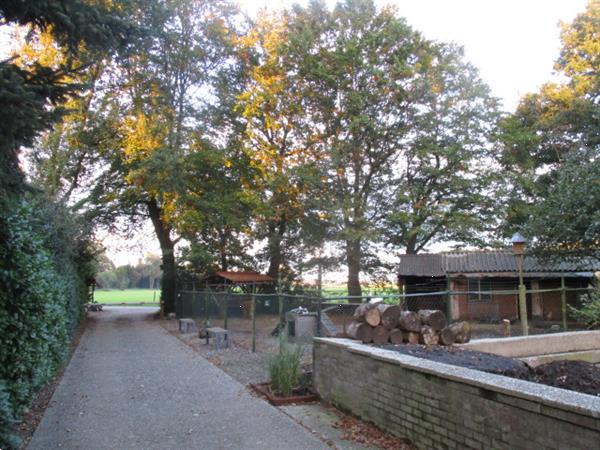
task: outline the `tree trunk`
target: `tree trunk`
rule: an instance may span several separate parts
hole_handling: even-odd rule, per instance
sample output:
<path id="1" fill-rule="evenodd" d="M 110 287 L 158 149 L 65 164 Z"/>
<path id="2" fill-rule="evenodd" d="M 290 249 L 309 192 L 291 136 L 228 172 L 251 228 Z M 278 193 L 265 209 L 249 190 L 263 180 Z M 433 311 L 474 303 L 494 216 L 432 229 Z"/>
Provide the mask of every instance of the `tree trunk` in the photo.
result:
<path id="1" fill-rule="evenodd" d="M 439 342 L 439 335 L 434 329 L 427 325 L 424 325 L 421 330 L 420 338 L 422 343 L 428 346 L 433 345 L 437 345 Z"/>
<path id="2" fill-rule="evenodd" d="M 174 243 L 170 235 L 171 228 L 163 222 L 161 209 L 156 200 L 156 198 L 146 202 L 149 215 L 154 227 L 155 232 L 161 248 L 162 262 L 161 268 L 162 270 L 161 296 L 161 301 L 164 302 L 164 313 L 167 314 L 175 311 L 176 281 L 176 268 L 174 252 Z"/>
<path id="3" fill-rule="evenodd" d="M 268 275 L 275 280 L 279 279 L 280 268 L 283 260 L 281 245 L 286 229 L 286 221 L 282 219 L 276 222 L 270 222 L 268 226 L 269 233 L 268 238 L 268 250 L 269 264 Z"/>
<path id="4" fill-rule="evenodd" d="M 402 344 L 404 339 L 402 330 L 398 329 L 394 329 L 390 331 L 390 342 L 395 345 Z"/>
<path id="5" fill-rule="evenodd" d="M 227 241 L 228 235 L 226 229 L 219 229 L 219 247 L 220 263 L 220 267 L 222 271 L 228 271 L 227 245 Z"/>
<path id="6" fill-rule="evenodd" d="M 441 330 L 446 327 L 447 323 L 445 315 L 442 311 L 438 310 L 419 310 L 418 313 L 422 323 L 431 327 L 436 332 Z"/>
<path id="7" fill-rule="evenodd" d="M 360 264 L 361 255 L 360 246 L 360 240 L 356 240 L 350 241 L 349 239 L 346 243 L 346 260 L 348 268 L 348 278 L 347 282 L 348 294 L 350 296 L 362 296 L 362 293 L 359 276 L 361 267 Z"/>
<path id="8" fill-rule="evenodd" d="M 454 342 L 461 343 L 465 343 L 469 342 L 471 335 L 471 331 L 470 324 L 467 322 L 461 321 L 463 322 L 456 322 L 451 324 L 446 328 L 451 331 L 454 336 Z"/>
<path id="9" fill-rule="evenodd" d="M 390 333 L 388 329 L 381 325 L 376 327 L 373 330 L 373 342 L 376 344 L 385 344 L 389 342 Z"/>
<path id="10" fill-rule="evenodd" d="M 358 322 L 364 322 L 368 324 L 372 327 L 376 327 L 380 324 L 381 320 L 380 312 L 376 304 L 364 303 L 359 306 L 355 309 L 353 317 Z"/>
<path id="11" fill-rule="evenodd" d="M 396 305 L 389 305 L 381 303 L 377 307 L 380 313 L 381 319 L 381 325 L 390 330 L 394 329 L 398 324 L 399 317 L 400 313 L 400 308 Z"/>
<path id="12" fill-rule="evenodd" d="M 420 333 L 416 332 L 403 332 L 403 341 L 408 343 L 411 344 L 418 344 L 420 340 Z"/>
<path id="13" fill-rule="evenodd" d="M 402 330 L 411 332 L 420 333 L 422 325 L 419 316 L 415 312 L 409 311 L 401 311 L 399 319 L 399 326 Z"/>
<path id="14" fill-rule="evenodd" d="M 368 343 L 372 342 L 373 338 L 373 328 L 366 323 L 352 322 L 347 328 L 346 332 L 347 336 L 353 339 L 361 340 L 364 343 Z"/>
<path id="15" fill-rule="evenodd" d="M 455 336 L 451 329 L 447 327 L 440 331 L 440 344 L 448 346 L 452 345 L 455 341 Z"/>

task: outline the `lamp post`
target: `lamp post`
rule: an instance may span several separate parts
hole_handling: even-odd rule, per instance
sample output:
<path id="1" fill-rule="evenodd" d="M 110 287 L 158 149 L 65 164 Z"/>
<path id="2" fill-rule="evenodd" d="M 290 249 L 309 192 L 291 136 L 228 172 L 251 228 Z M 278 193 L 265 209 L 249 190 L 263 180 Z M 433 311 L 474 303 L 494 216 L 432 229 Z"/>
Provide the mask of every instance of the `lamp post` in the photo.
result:
<path id="1" fill-rule="evenodd" d="M 520 233 L 515 233 L 511 239 L 513 253 L 517 259 L 517 263 L 519 276 L 518 297 L 519 301 L 519 313 L 521 321 L 522 335 L 527 336 L 528 334 L 528 320 L 527 316 L 526 293 L 525 286 L 523 282 L 523 263 L 526 240 Z"/>

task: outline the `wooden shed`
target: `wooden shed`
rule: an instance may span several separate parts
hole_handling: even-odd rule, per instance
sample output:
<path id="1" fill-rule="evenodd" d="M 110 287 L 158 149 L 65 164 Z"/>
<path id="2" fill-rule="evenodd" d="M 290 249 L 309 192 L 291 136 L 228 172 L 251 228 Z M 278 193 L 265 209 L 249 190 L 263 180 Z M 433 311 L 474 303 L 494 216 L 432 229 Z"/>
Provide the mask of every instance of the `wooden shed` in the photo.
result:
<path id="1" fill-rule="evenodd" d="M 518 317 L 517 299 L 518 279 L 518 269 L 517 260 L 511 250 L 499 250 L 495 251 L 479 251 L 447 252 L 434 254 L 402 255 L 398 270 L 399 287 L 407 293 L 433 294 L 412 298 L 408 306 L 446 309 L 453 320 L 464 319 L 486 320 L 513 319 Z M 576 304 L 600 268 L 600 261 L 592 258 L 581 258 L 577 260 L 546 262 L 539 260 L 532 256 L 525 256 L 523 263 L 523 277 L 527 292 L 527 311 L 530 318 L 551 321 L 560 320 L 562 315 L 562 296 L 565 292 L 567 304 Z"/>

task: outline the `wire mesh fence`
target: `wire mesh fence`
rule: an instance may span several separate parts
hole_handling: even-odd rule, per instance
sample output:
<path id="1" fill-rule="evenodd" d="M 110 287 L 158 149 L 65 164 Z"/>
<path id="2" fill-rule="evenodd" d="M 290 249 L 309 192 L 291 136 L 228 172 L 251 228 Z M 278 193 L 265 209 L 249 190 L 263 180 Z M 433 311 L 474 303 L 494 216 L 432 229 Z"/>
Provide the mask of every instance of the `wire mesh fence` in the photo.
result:
<path id="1" fill-rule="evenodd" d="M 416 291 L 382 295 L 373 294 L 357 297 L 344 296 L 326 297 L 257 292 L 254 287 L 249 292 L 205 289 L 200 290 L 190 289 L 178 291 L 176 305 L 177 318 L 194 318 L 200 327 L 210 326 L 228 329 L 232 339 L 237 345 L 253 351 L 277 352 L 280 338 L 309 345 L 313 336 L 344 337 L 348 325 L 353 321 L 354 310 L 363 302 L 378 301 L 398 305 L 404 310 L 438 309 L 444 311 L 450 321 L 466 320 L 472 323 L 473 337 L 501 337 L 507 335 L 506 321 L 510 322 L 509 335 L 520 335 L 518 291 L 514 285 L 507 285 L 505 289 L 488 290 L 467 283 L 464 290 L 437 290 L 432 286 Z M 582 327 L 571 320 L 568 307 L 580 305 L 582 295 L 590 292 L 588 287 L 563 287 L 526 290 L 527 304 L 531 334 Z"/>

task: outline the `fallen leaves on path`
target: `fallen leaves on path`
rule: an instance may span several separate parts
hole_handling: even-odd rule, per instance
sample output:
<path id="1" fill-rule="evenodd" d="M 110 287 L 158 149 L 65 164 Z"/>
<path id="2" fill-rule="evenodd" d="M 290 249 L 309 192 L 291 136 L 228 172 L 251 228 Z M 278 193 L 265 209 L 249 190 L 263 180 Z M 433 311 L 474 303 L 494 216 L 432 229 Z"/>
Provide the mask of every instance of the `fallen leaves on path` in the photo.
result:
<path id="1" fill-rule="evenodd" d="M 380 448 L 384 450 L 414 450 L 414 447 L 405 440 L 391 435 L 372 424 L 361 420 L 353 416 L 345 414 L 341 414 L 340 420 L 334 424 L 334 428 L 340 429 L 343 432 L 342 439 L 366 445 Z"/>

